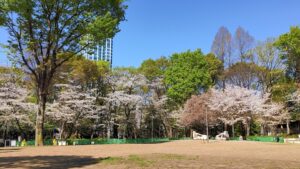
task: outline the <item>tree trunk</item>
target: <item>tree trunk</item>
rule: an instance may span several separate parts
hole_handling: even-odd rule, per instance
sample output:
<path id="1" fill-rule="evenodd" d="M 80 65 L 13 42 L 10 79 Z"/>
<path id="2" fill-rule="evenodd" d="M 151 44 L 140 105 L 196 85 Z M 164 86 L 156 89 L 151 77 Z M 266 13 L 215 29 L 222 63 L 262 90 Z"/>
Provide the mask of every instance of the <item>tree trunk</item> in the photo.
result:
<path id="1" fill-rule="evenodd" d="M 208 141 L 209 139 L 209 128 L 208 119 L 207 110 L 207 106 L 206 108 L 206 133 Z"/>
<path id="2" fill-rule="evenodd" d="M 232 137 L 235 137 L 235 134 L 234 123 L 232 125 Z"/>
<path id="3" fill-rule="evenodd" d="M 297 56 L 296 62 L 295 75 L 296 77 L 295 78 L 299 88 L 300 84 L 300 58 L 298 57 Z"/>
<path id="4" fill-rule="evenodd" d="M 265 129 L 263 124 L 261 124 L 260 133 L 261 135 L 265 135 Z"/>
<path id="5" fill-rule="evenodd" d="M 154 127 L 153 118 L 153 114 L 151 117 L 151 136 L 152 140 L 154 136 Z"/>
<path id="6" fill-rule="evenodd" d="M 110 139 L 111 135 L 110 137 L 111 134 L 110 129 L 111 129 L 110 125 L 110 121 L 107 126 L 107 139 Z"/>
<path id="7" fill-rule="evenodd" d="M 35 130 L 36 128 L 35 135 L 35 146 L 43 146 L 43 122 L 41 115 L 37 115 L 36 120 L 36 126 Z"/>
<path id="8" fill-rule="evenodd" d="M 169 133 L 168 134 L 169 138 L 172 138 L 173 136 L 172 127 L 169 128 Z"/>
<path id="9" fill-rule="evenodd" d="M 164 132 L 163 130 L 163 137 L 167 137 L 168 135 L 168 131 L 167 127 L 164 122 L 162 124 Z"/>
<path id="10" fill-rule="evenodd" d="M 5 124 L 5 129 L 3 133 L 3 138 L 5 142 L 7 130 L 7 124 Z"/>
<path id="11" fill-rule="evenodd" d="M 134 129 L 134 133 L 132 134 L 134 134 L 134 138 L 137 139 L 138 135 L 138 131 L 135 127 Z"/>
<path id="12" fill-rule="evenodd" d="M 291 134 L 290 133 L 290 121 L 288 120 L 286 121 L 287 135 Z"/>
<path id="13" fill-rule="evenodd" d="M 61 129 L 59 135 L 59 139 L 62 139 L 64 137 L 62 136 L 64 131 L 65 122 L 63 122 L 61 126 Z"/>
<path id="14" fill-rule="evenodd" d="M 18 119 L 16 118 L 15 118 L 17 126 L 18 126 L 20 133 L 24 133 L 23 129 L 22 128 Z"/>
<path id="15" fill-rule="evenodd" d="M 224 131 L 227 131 L 227 125 L 228 124 L 224 123 Z"/>
<path id="16" fill-rule="evenodd" d="M 246 136 L 249 137 L 250 135 L 250 121 L 248 121 L 246 125 Z"/>
<path id="17" fill-rule="evenodd" d="M 223 92 L 224 91 L 226 87 L 226 83 L 224 75 L 222 81 Z M 223 69 L 223 71 L 224 71 L 224 70 Z"/>
<path id="18" fill-rule="evenodd" d="M 159 125 L 158 130 L 158 135 L 159 139 L 161 136 L 160 128 L 161 128 Z M 185 132 L 185 136 L 186 138 L 186 134 Z"/>
<path id="19" fill-rule="evenodd" d="M 276 132 L 277 128 L 276 130 L 276 125 L 272 125 L 271 128 L 271 135 L 273 135 L 277 134 L 277 130 Z"/>
<path id="20" fill-rule="evenodd" d="M 125 135 L 124 133 L 125 138 L 129 138 L 129 127 L 128 122 L 126 122 L 125 129 Z"/>
<path id="21" fill-rule="evenodd" d="M 90 138 L 93 139 L 94 135 L 94 129 L 91 130 Z"/>
<path id="22" fill-rule="evenodd" d="M 46 101 L 46 97 L 47 97 L 44 91 L 39 90 L 38 95 L 39 95 L 38 100 L 38 110 L 36 116 L 36 121 L 35 142 L 35 146 L 43 146 L 43 128 L 45 111 Z"/>
<path id="23" fill-rule="evenodd" d="M 80 139 L 79 133 L 77 128 L 76 127 L 75 133 L 75 137 L 78 139 Z"/>

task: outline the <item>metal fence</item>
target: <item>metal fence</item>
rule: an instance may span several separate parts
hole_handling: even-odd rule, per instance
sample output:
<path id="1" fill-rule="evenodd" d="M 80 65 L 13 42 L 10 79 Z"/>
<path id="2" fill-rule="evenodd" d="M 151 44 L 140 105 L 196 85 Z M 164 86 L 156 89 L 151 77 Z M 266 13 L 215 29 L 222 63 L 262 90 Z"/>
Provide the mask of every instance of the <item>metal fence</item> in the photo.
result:
<path id="1" fill-rule="evenodd" d="M 103 144 L 151 144 L 167 142 L 175 140 L 191 140 L 191 138 L 187 137 L 183 138 L 147 138 L 127 139 L 70 139 L 64 140 L 65 144 L 68 145 L 84 145 Z M 276 138 L 271 136 L 250 136 L 248 138 L 247 136 L 247 141 L 270 142 L 277 142 Z M 50 146 L 54 145 L 58 145 L 59 140 L 53 140 L 47 139 L 49 140 L 44 140 L 44 145 Z M 21 146 L 32 146 L 36 145 L 34 140 L 30 140 L 25 142 L 27 143 L 25 144 L 21 145 L 21 142 L 17 142 L 17 145 Z M 279 137 L 279 143 L 283 143 L 284 141 L 283 137 Z M 232 137 L 234 138 L 230 138 L 230 140 L 239 140 L 239 137 Z"/>
<path id="2" fill-rule="evenodd" d="M 249 141 L 253 141 L 266 142 L 277 142 L 276 138 L 272 136 L 250 136 L 245 140 Z M 284 138 L 283 137 L 279 137 L 279 143 L 283 143 L 284 142 Z M 239 140 L 239 137 L 232 137 L 234 138 L 230 138 L 230 140 Z"/>
<path id="3" fill-rule="evenodd" d="M 188 140 L 192 138 L 138 138 L 136 139 L 70 139 L 64 140 L 66 143 L 66 145 L 84 145 L 103 144 L 151 144 L 167 142 L 174 140 Z M 59 140 L 44 140 L 44 145 L 48 145 L 49 146 L 53 145 L 58 144 Z M 35 141 L 34 140 L 33 140 L 26 141 L 26 144 L 22 146 L 33 146 L 35 145 Z M 22 145 L 21 142 L 18 142 L 19 147 L 20 146 Z"/>

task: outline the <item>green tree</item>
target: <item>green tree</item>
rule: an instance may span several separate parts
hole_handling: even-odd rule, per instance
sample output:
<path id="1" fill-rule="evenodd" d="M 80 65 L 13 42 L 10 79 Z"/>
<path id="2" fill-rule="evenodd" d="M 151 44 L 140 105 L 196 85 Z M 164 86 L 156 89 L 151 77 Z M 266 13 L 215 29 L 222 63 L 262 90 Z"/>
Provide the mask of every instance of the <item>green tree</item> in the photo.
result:
<path id="1" fill-rule="evenodd" d="M 105 75 L 105 74 L 109 72 L 109 64 L 108 62 L 100 61 L 97 62 L 85 59 L 86 58 L 81 58 L 83 59 L 78 59 L 75 61 L 71 63 L 72 70 L 70 71 L 72 78 L 78 82 L 83 88 L 87 88 L 96 87 L 99 80 L 103 80 L 103 78 Z"/>
<path id="2" fill-rule="evenodd" d="M 55 83 L 66 83 L 68 82 L 68 78 L 71 78 L 73 82 L 74 81 L 84 89 L 85 89 L 93 87 L 95 88 L 98 84 L 99 80 L 102 80 L 109 71 L 109 63 L 105 61 L 100 61 L 94 62 L 96 61 L 89 60 L 83 57 L 75 57 L 73 58 L 72 58 L 66 63 L 60 67 L 59 71 L 56 72 L 60 75 L 56 76 L 54 84 Z"/>
<path id="3" fill-rule="evenodd" d="M 297 90 L 297 85 L 292 81 L 283 77 L 284 78 L 279 79 L 279 81 L 272 86 L 271 96 L 272 100 L 272 101 L 285 103 L 287 100 L 287 96 L 291 94 Z"/>
<path id="4" fill-rule="evenodd" d="M 177 53 L 173 54 L 170 58 L 170 64 L 167 68 L 165 73 L 165 77 L 164 81 L 168 88 L 167 93 L 168 97 L 174 101 L 179 104 L 183 104 L 192 94 L 196 94 L 208 88 L 212 85 L 212 77 L 210 69 L 212 65 L 207 61 L 200 49 L 195 51 L 189 51 L 181 53 Z"/>
<path id="5" fill-rule="evenodd" d="M 36 116 L 35 145 L 39 146 L 43 145 L 43 131 L 45 111 L 47 99 L 52 82 L 54 76 L 59 67 L 73 57 L 85 51 L 90 51 L 105 38 L 111 37 L 119 31 L 118 26 L 120 22 L 124 20 L 124 11 L 126 7 L 121 0 L 57 0 L 53 1 L 47 0 L 0 0 L 0 25 L 6 28 L 9 34 L 10 38 L 7 46 L 10 51 L 10 58 L 19 65 L 23 67 L 25 72 L 31 75 L 35 85 L 37 95 L 38 109 Z"/>
<path id="6" fill-rule="evenodd" d="M 221 77 L 223 73 L 224 70 L 223 69 L 224 67 L 222 61 L 215 56 L 214 54 L 210 53 L 205 56 L 205 61 L 209 64 L 208 69 L 208 71 L 212 79 L 214 84 L 218 82 L 217 81 L 221 78 L 224 78 L 222 77 Z"/>
<path id="7" fill-rule="evenodd" d="M 97 95 L 103 97 L 105 97 L 107 95 L 108 91 L 108 85 L 106 81 L 105 80 L 105 79 L 109 73 L 111 69 L 110 68 L 110 63 L 105 61 L 97 61 L 97 74 L 98 76 L 96 86 L 97 84 Z"/>
<path id="8" fill-rule="evenodd" d="M 294 80 L 298 83 L 300 83 L 300 27 L 291 27 L 289 32 L 280 36 L 278 40 L 275 42 L 275 46 L 281 51 L 281 57 L 286 65 L 287 71 L 286 73 L 288 77 L 292 78 Z"/>
<path id="9" fill-rule="evenodd" d="M 272 86 L 279 80 L 284 76 L 284 72 L 282 59 L 280 58 L 278 48 L 277 50 L 274 46 L 275 39 L 269 37 L 266 41 L 258 43 L 258 45 L 253 49 L 254 53 L 257 57 L 257 66 L 258 64 L 257 71 L 257 75 L 262 86 L 263 93 L 264 92 L 271 92 Z"/>
<path id="10" fill-rule="evenodd" d="M 121 72 L 127 72 L 131 74 L 135 74 L 133 75 L 139 74 L 139 72 L 137 68 L 135 67 L 129 66 L 131 67 L 115 67 L 112 71 L 111 73 L 113 74 L 117 73 L 117 74 Z"/>
<path id="11" fill-rule="evenodd" d="M 160 58 L 156 60 L 150 59 L 144 60 L 139 69 L 139 70 L 147 79 L 152 80 L 158 77 L 162 77 L 163 76 L 166 69 L 168 67 L 169 61 L 166 57 L 160 57 Z"/>

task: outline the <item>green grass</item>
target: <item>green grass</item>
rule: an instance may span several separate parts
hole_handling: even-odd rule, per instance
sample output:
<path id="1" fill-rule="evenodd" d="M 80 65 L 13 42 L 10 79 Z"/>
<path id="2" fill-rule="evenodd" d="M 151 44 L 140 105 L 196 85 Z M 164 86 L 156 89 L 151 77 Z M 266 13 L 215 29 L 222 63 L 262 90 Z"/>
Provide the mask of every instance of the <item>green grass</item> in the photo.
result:
<path id="1" fill-rule="evenodd" d="M 153 155 L 157 156 L 162 159 L 167 160 L 180 160 L 187 159 L 187 157 L 182 155 L 174 154 L 155 154 Z"/>
<path id="2" fill-rule="evenodd" d="M 121 164 L 124 159 L 123 157 L 105 157 L 107 158 L 102 158 L 98 161 L 101 163 L 109 165 L 114 165 Z"/>
<path id="3" fill-rule="evenodd" d="M 147 160 L 144 158 L 140 156 L 136 155 L 130 155 L 127 157 L 112 157 L 102 158 L 98 161 L 101 163 L 107 165 L 123 165 L 123 164 L 127 165 L 131 165 L 139 167 L 149 167 L 152 163 L 153 165 L 153 161 L 149 160 Z"/>
<path id="4" fill-rule="evenodd" d="M 107 166 L 110 165 L 122 165 L 140 168 L 150 168 L 154 166 L 156 164 L 154 163 L 165 161 L 171 161 L 169 162 L 176 161 L 195 160 L 195 158 L 191 158 L 188 156 L 173 154 L 149 154 L 147 155 L 130 155 L 126 157 L 110 157 L 102 158 L 99 160 L 99 164 L 100 163 Z"/>
<path id="5" fill-rule="evenodd" d="M 147 167 L 152 164 L 153 164 L 153 161 L 151 160 L 146 160 L 146 159 L 136 155 L 130 155 L 127 160 L 129 162 L 137 165 L 138 166 L 143 167 Z"/>

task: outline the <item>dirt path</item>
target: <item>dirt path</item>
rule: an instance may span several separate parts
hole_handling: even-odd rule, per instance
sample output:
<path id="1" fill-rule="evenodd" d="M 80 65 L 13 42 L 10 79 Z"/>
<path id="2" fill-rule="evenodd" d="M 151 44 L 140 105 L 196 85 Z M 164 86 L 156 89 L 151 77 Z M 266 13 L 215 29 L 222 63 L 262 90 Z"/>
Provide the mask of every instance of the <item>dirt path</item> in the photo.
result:
<path id="1" fill-rule="evenodd" d="M 57 147 L 40 147 L 10 148 L 0 149 L 0 168 L 41 168 L 45 167 L 52 168 L 99 168 L 99 159 L 103 159 L 107 157 L 126 157 L 130 155 L 138 155 L 148 157 L 147 155 L 152 155 L 151 158 L 157 154 L 176 154 L 188 157 L 195 157 L 194 160 L 175 160 L 178 165 L 176 168 L 246 168 L 252 168 L 300 168 L 300 145 L 251 142 L 237 142 L 233 141 L 227 142 L 221 142 L 205 143 L 198 141 L 188 140 L 190 141 L 179 141 L 157 144 L 136 144 L 102 145 L 75 146 Z M 153 168 L 169 168 L 167 166 L 163 167 L 159 164 L 164 164 L 165 161 L 171 161 L 157 159 Z M 174 168 L 171 164 L 169 167 Z M 180 165 L 179 164 L 185 165 L 180 167 Z M 112 166 L 105 166 L 108 168 Z"/>

